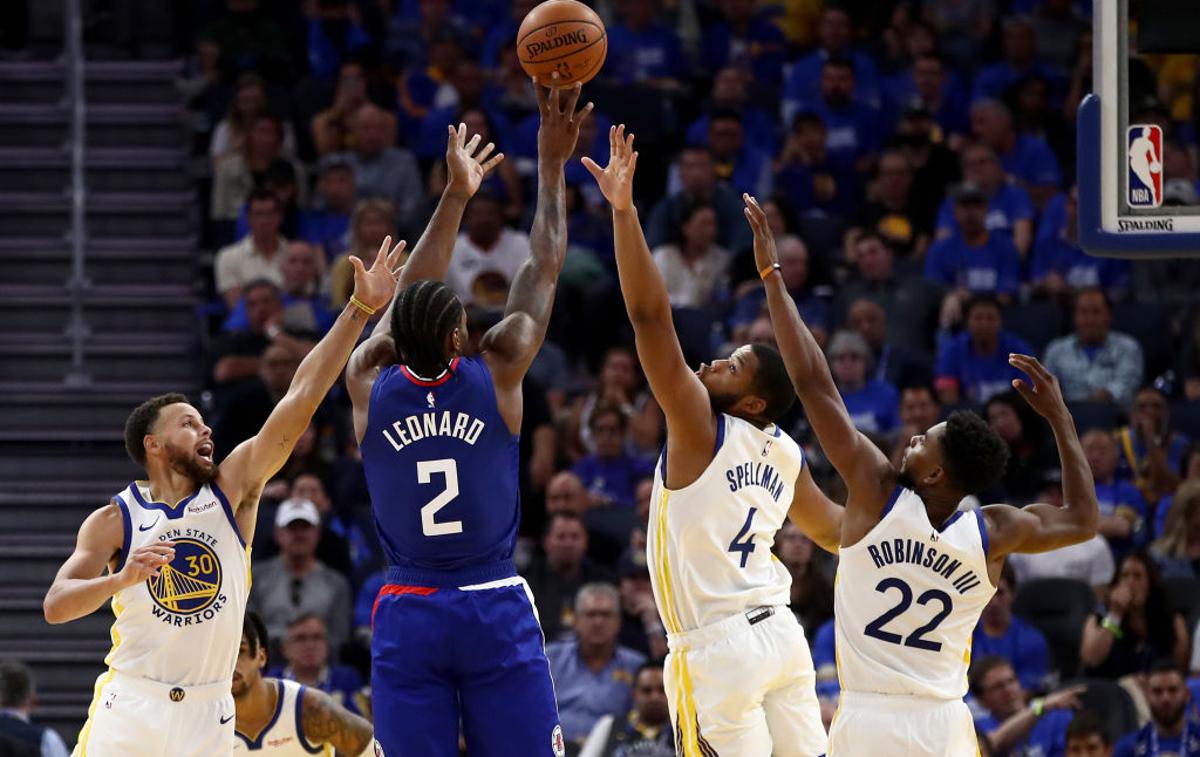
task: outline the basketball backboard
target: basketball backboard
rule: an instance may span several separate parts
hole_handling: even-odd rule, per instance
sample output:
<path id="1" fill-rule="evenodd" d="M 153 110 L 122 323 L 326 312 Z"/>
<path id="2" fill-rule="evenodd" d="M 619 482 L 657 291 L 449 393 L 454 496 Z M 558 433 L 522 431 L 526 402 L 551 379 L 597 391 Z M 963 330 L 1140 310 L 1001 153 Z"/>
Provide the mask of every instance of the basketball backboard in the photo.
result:
<path id="1" fill-rule="evenodd" d="M 1200 256 L 1200 204 L 1195 202 L 1196 188 L 1169 181 L 1167 153 L 1177 148 L 1171 141 L 1176 126 L 1166 105 L 1157 101 L 1158 92 L 1145 87 L 1146 55 L 1200 54 L 1200 37 L 1190 25 L 1190 39 L 1181 40 L 1170 32 L 1180 25 L 1171 4 L 1150 0 L 1095 0 L 1093 11 L 1093 92 L 1079 105 L 1077 160 L 1079 241 L 1082 248 L 1092 255 L 1134 258 Z"/>

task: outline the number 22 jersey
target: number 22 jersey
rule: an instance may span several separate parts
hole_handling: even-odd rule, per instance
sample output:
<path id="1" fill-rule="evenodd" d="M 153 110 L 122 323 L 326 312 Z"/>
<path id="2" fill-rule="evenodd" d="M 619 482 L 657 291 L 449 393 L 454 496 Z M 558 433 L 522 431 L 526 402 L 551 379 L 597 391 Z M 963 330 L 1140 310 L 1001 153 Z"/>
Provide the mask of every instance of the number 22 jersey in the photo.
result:
<path id="1" fill-rule="evenodd" d="M 896 487 L 876 524 L 856 545 L 841 548 L 835 584 L 835 625 L 838 674 L 843 690 L 942 699 L 961 699 L 966 693 L 972 634 L 982 611 L 995 592 L 988 575 L 987 536 L 982 511 L 957 512 L 938 530 L 930 523 L 923 500 L 912 490 Z"/>

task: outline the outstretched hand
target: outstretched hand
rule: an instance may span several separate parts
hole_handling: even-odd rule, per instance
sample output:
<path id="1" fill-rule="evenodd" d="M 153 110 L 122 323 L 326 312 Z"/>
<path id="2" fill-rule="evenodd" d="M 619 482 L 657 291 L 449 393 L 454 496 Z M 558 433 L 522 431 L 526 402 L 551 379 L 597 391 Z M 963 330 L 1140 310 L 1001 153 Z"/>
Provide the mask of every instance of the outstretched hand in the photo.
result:
<path id="1" fill-rule="evenodd" d="M 756 268 L 760 272 L 779 263 L 775 240 L 765 213 L 754 196 L 744 193 L 742 197 L 745 204 L 744 213 L 752 228 L 754 240 L 753 246 Z"/>
<path id="2" fill-rule="evenodd" d="M 589 102 L 576 113 L 575 109 L 580 97 L 582 85 L 577 83 L 569 89 L 564 103 L 561 96 L 562 89 L 555 85 L 559 74 L 553 74 L 549 89 L 538 76 L 534 78 L 534 87 L 537 97 L 541 120 L 538 135 L 538 160 L 562 166 L 574 154 L 581 124 L 593 110 L 593 103 Z"/>
<path id="3" fill-rule="evenodd" d="M 1057 378 L 1044 367 L 1036 358 L 1021 354 L 1013 354 L 1009 356 L 1009 364 L 1023 372 L 1032 379 L 1033 385 L 1022 379 L 1014 379 L 1012 384 L 1030 406 L 1042 416 L 1050 420 L 1056 415 L 1068 413 Z"/>
<path id="4" fill-rule="evenodd" d="M 461 193 L 467 200 L 476 193 L 486 175 L 504 160 L 503 152 L 491 155 L 496 146 L 491 141 L 479 150 L 481 138 L 477 133 L 468 142 L 466 125 L 461 123 L 456 127 L 448 125 L 448 140 L 446 154 L 448 183 L 446 192 L 451 193 Z"/>
<path id="5" fill-rule="evenodd" d="M 584 157 L 581 162 L 596 180 L 602 193 L 616 211 L 629 210 L 632 206 L 632 186 L 638 155 L 632 148 L 635 136 L 631 133 L 626 136 L 624 124 L 609 129 L 610 153 L 608 166 L 603 169 L 589 157 Z"/>
<path id="6" fill-rule="evenodd" d="M 407 243 L 402 240 L 389 250 L 392 238 L 389 234 L 384 240 L 370 269 L 366 269 L 365 264 L 356 256 L 350 256 L 350 261 L 354 270 L 354 285 L 353 296 L 366 306 L 377 310 L 387 306 L 395 292 L 401 266 L 401 258 Z"/>

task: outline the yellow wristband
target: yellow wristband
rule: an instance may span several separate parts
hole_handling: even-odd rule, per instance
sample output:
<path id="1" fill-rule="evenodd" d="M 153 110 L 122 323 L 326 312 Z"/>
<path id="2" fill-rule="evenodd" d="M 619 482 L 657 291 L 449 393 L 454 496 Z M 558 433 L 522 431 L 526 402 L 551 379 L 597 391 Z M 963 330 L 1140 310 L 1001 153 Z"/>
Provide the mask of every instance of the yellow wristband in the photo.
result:
<path id="1" fill-rule="evenodd" d="M 364 303 L 355 296 L 352 293 L 349 299 L 350 304 L 369 316 L 374 315 L 377 311 Z"/>
<path id="2" fill-rule="evenodd" d="M 770 273 L 777 271 L 781 269 L 781 265 L 778 263 L 774 263 L 762 269 L 759 273 L 760 279 L 765 280 Z"/>

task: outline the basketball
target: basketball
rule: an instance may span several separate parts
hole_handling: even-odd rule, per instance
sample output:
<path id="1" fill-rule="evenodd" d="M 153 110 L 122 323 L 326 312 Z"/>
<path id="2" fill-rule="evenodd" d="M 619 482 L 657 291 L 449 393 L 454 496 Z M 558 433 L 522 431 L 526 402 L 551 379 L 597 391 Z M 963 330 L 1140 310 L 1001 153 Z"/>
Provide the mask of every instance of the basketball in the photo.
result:
<path id="1" fill-rule="evenodd" d="M 605 28 L 600 18 L 593 10 L 577 0 L 548 0 L 536 6 L 524 19 L 517 34 L 517 54 L 523 69 L 531 76 L 539 76 L 548 81 L 553 73 L 559 74 L 558 86 L 568 86 L 589 81 L 599 72 L 607 54 L 607 38 Z"/>

